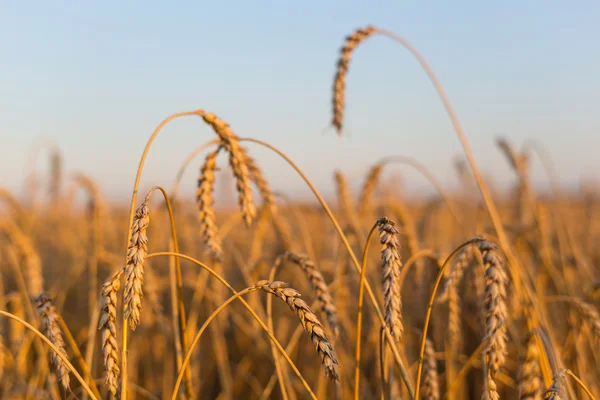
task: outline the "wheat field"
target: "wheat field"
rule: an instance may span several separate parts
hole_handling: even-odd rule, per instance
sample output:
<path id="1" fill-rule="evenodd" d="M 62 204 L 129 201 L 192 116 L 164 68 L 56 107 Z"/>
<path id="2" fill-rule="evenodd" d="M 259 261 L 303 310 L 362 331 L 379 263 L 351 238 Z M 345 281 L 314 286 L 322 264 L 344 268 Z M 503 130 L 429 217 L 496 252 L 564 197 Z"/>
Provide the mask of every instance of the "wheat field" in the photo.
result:
<path id="1" fill-rule="evenodd" d="M 327 171 L 338 197 L 325 200 L 300 168 L 281 150 L 256 138 L 246 138 L 214 113 L 201 109 L 173 114 L 160 123 L 145 145 L 134 185 L 130 208 L 108 203 L 94 180 L 80 173 L 65 174 L 59 147 L 50 147 L 46 179 L 31 178 L 22 197 L 0 187 L 0 396 L 4 399 L 406 399 L 594 399 L 600 397 L 600 251 L 593 246 L 600 241 L 600 198 L 592 189 L 566 193 L 557 182 L 551 160 L 538 146 L 516 146 L 500 136 L 491 141 L 513 170 L 514 187 L 509 196 L 497 196 L 482 176 L 453 107 L 429 64 L 409 42 L 392 32 L 368 25 L 349 34 L 341 48 L 332 86 L 332 128 L 343 136 L 345 92 L 353 52 L 377 34 L 388 38 L 414 55 L 437 91 L 464 150 L 464 157 L 453 166 L 462 187 L 451 193 L 421 164 L 408 155 L 386 156 L 372 162 L 358 193 L 353 193 L 343 171 Z M 183 164 L 171 187 L 139 187 L 143 169 L 153 140 L 171 120 L 192 117 L 200 122 L 204 134 Z M 314 201 L 300 201 L 273 190 L 249 149 L 251 143 L 278 154 L 282 167 L 302 178 Z M 397 163 L 416 170 L 438 191 L 434 199 L 414 201 L 380 177 Z M 531 159 L 541 158 L 552 187 L 551 195 L 539 196 L 531 182 Z M 223 172 L 234 179 L 237 208 L 222 207 L 214 192 Z M 185 171 L 195 160 L 198 165 L 196 198 L 185 198 L 177 192 Z M 86 207 L 74 205 L 83 192 Z"/>

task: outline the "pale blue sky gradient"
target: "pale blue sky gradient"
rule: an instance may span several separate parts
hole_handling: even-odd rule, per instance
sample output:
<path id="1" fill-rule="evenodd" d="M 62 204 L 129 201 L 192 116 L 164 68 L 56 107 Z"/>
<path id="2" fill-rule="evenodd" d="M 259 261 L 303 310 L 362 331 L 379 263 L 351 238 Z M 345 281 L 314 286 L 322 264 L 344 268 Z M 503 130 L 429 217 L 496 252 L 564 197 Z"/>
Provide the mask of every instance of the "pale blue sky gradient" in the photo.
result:
<path id="1" fill-rule="evenodd" d="M 577 185 L 582 177 L 600 173 L 600 81 L 597 74 L 600 69 L 600 3 L 596 1 L 456 2 L 343 2 L 314 1 L 292 2 L 131 2 L 3 2 L 0 6 L 0 184 L 17 191 L 21 188 L 27 158 L 33 143 L 40 138 L 54 138 L 64 153 L 67 171 L 81 171 L 94 177 L 110 199 L 128 198 L 143 145 L 157 124 L 170 113 L 199 108 L 210 110 L 229 122 L 238 135 L 257 137 L 278 146 L 300 165 L 324 193 L 332 193 L 334 169 L 341 168 L 358 188 L 368 166 L 381 157 L 395 154 L 412 156 L 429 166 L 435 175 L 450 187 L 457 183 L 450 162 L 462 152 L 452 126 L 427 77 L 407 51 L 385 37 L 372 38 L 357 50 L 348 77 L 346 135 L 340 139 L 330 130 L 322 134 L 330 119 L 330 90 L 338 51 L 346 34 L 368 23 L 395 31 L 416 45 L 436 71 L 455 107 L 484 172 L 500 184 L 512 182 L 513 177 L 493 142 L 499 132 L 519 145 L 528 138 L 540 139 L 556 161 L 564 184 Z M 199 120 L 191 118 L 170 124 L 154 144 L 144 174 L 144 185 L 161 184 L 170 187 L 182 159 L 196 146 L 215 136 Z M 250 144 L 275 189 L 296 194 L 309 194 L 297 177 L 276 157 Z M 421 177 L 401 166 L 392 169 L 405 171 L 408 188 L 428 188 Z M 200 159 L 185 177 L 185 193 L 192 194 Z M 543 186 L 544 178 L 538 161 L 534 161 L 534 178 Z"/>

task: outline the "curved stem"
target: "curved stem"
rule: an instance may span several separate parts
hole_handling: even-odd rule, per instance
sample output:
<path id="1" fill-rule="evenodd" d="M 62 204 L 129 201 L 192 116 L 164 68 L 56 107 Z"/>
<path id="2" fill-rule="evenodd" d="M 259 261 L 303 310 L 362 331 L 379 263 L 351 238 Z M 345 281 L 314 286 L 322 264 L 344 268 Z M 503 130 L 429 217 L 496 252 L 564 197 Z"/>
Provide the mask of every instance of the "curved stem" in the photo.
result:
<path id="1" fill-rule="evenodd" d="M 468 235 L 460 217 L 460 214 L 450 196 L 445 190 L 441 184 L 433 174 L 429 171 L 425 165 L 412 157 L 398 155 L 396 156 L 388 156 L 379 160 L 376 165 L 384 166 L 386 164 L 394 162 L 411 166 L 428 180 L 442 198 L 453 218 L 465 236 Z"/>
<path id="2" fill-rule="evenodd" d="M 249 138 L 244 138 L 239 141 L 249 141 L 263 146 L 275 152 L 281 157 L 296 171 L 309 187 L 319 202 L 334 226 L 350 257 L 358 273 L 360 273 L 361 269 L 360 265 L 348 240 L 337 220 L 324 200 L 312 183 L 294 162 L 282 152 L 273 146 L 261 140 Z M 387 341 L 391 349 L 395 360 L 399 367 L 403 380 L 407 387 L 411 397 L 414 398 L 412 384 L 401 358 L 400 353 L 390 333 L 387 329 L 385 333 Z M 374 293 L 368 281 L 365 281 L 365 288 L 370 299 L 372 305 L 382 325 L 386 324 L 385 323 L 384 317 L 375 297 Z"/>
<path id="3" fill-rule="evenodd" d="M 190 163 L 204 150 L 213 145 L 219 143 L 219 139 L 215 138 L 201 145 L 196 148 L 185 158 L 178 171 L 171 191 L 171 199 L 173 203 L 175 202 L 177 193 L 178 193 L 182 177 Z"/>
<path id="4" fill-rule="evenodd" d="M 126 247 L 125 253 L 127 256 L 127 250 L 132 234 L 132 223 L 134 218 L 138 189 L 144 164 L 151 146 L 156 137 L 163 128 L 170 122 L 175 119 L 180 117 L 198 115 L 198 111 L 188 111 L 174 114 L 168 117 L 161 122 L 155 130 L 147 142 L 139 162 L 131 200 Z M 122 332 L 121 375 L 121 400 L 126 400 L 127 396 L 127 372 L 128 368 L 127 361 L 127 347 L 128 327 L 127 318 L 123 316 Z"/>
<path id="5" fill-rule="evenodd" d="M 99 399 L 101 399 L 101 395 L 86 363 L 70 330 L 59 313 L 57 313 L 60 327 L 63 332 L 65 337 L 69 343 L 70 347 L 82 370 L 86 378 L 90 384 L 93 392 L 95 396 Z"/>
<path id="6" fill-rule="evenodd" d="M 378 223 L 376 222 L 369 231 L 364 248 L 360 274 L 358 303 L 357 320 L 356 335 L 355 358 L 354 392 L 354 399 L 358 400 L 359 396 L 360 365 L 361 344 L 362 324 L 362 319 L 364 295 L 364 291 L 366 271 L 366 267 L 368 256 L 369 246 L 376 228 L 377 230 Z"/>
<path id="7" fill-rule="evenodd" d="M 579 385 L 588 396 L 591 400 L 595 400 L 595 397 L 582 381 L 570 370 L 566 368 L 565 373 L 568 375 Z"/>
<path id="8" fill-rule="evenodd" d="M 181 383 L 183 378 L 184 372 L 182 368 L 183 367 L 188 365 L 191 358 L 192 353 L 200 339 L 205 330 L 211 321 L 226 307 L 232 302 L 236 299 L 245 294 L 259 289 L 255 288 L 248 288 L 239 292 L 230 298 L 222 304 L 209 316 L 192 341 L 190 347 L 187 351 L 181 367 L 179 368 L 179 372 L 176 380 L 172 394 L 172 400 L 176 400 L 179 389 Z"/>
<path id="9" fill-rule="evenodd" d="M 379 342 L 379 365 L 380 369 L 381 389 L 381 396 L 382 400 L 386 399 L 386 386 L 387 388 L 386 382 L 385 371 L 386 367 L 385 352 L 385 339 L 384 332 L 386 328 L 383 325 L 380 329 Z"/>
<path id="10" fill-rule="evenodd" d="M 524 280 L 521 275 L 525 270 L 522 265 L 511 245 L 501 220 L 500 215 L 491 195 L 491 193 L 480 171 L 470 146 L 457 115 L 449 99 L 436 75 L 425 59 L 420 53 L 412 44 L 402 37 L 390 31 L 382 29 L 376 29 L 379 33 L 397 42 L 409 51 L 417 60 L 427 75 L 434 87 L 449 117 L 464 151 L 465 155 L 478 186 L 489 215 L 499 240 L 498 243 L 509 261 L 509 267 L 515 281 L 520 281 Z M 525 289 L 524 294 L 527 299 L 533 300 L 534 296 L 530 285 L 520 285 Z M 536 318 L 544 318 L 544 312 L 538 306 L 534 309 Z"/>
<path id="11" fill-rule="evenodd" d="M 180 259 L 177 257 L 173 257 L 175 270 L 170 272 L 171 281 L 173 281 L 173 274 L 176 281 L 171 283 L 171 292 L 172 290 L 171 300 L 172 312 L 174 320 L 174 339 L 180 343 L 175 342 L 176 356 L 178 367 L 180 369 L 183 356 L 182 351 L 188 347 L 187 334 L 187 322 L 183 297 L 183 283 Z M 163 195 L 168 213 L 171 233 L 170 245 L 175 253 L 179 253 L 179 248 L 175 223 L 172 206 L 167 193 L 165 189 L 160 186 L 156 186 L 150 190 L 147 196 L 151 196 L 155 190 L 159 190 Z M 192 375 L 191 367 L 188 366 L 185 372 L 185 381 L 186 397 L 193 398 Z"/>
<path id="12" fill-rule="evenodd" d="M 429 258 L 437 264 L 439 259 L 436 256 L 434 251 L 429 249 L 425 249 L 418 252 L 410 256 L 403 267 L 399 277 L 399 286 L 401 291 L 403 283 L 409 271 L 411 266 L 415 265 L 418 260 L 422 258 Z"/>
<path id="13" fill-rule="evenodd" d="M 454 380 L 450 385 L 444 398 L 445 398 L 454 393 L 458 388 L 462 380 L 470 370 L 481 353 L 484 349 L 487 344 L 487 338 L 480 343 L 480 344 L 474 351 L 465 364 L 456 376 Z"/>
<path id="14" fill-rule="evenodd" d="M 285 348 L 286 353 L 290 354 L 296 347 L 304 330 L 300 324 L 296 329 L 291 336 L 290 339 Z M 260 400 L 264 400 L 268 399 L 271 394 L 274 385 L 277 378 L 276 373 L 273 373 L 269 380 L 267 384 L 264 388 L 260 396 Z M 317 303 L 317 300 L 310 305 L 310 309 L 314 309 Z"/>
<path id="15" fill-rule="evenodd" d="M 239 298 L 240 301 L 270 338 L 284 357 L 297 377 L 303 384 L 311 394 L 312 392 L 306 381 L 291 359 L 289 357 L 283 348 L 269 330 L 268 328 L 252 308 L 243 298 Z M 194 258 L 186 255 L 172 252 L 158 252 L 146 255 L 146 259 L 160 256 L 175 257 L 181 258 L 189 261 L 207 270 L 211 275 L 217 279 L 230 290 L 233 294 L 237 294 L 237 291 L 221 276 L 205 264 Z"/>
<path id="16" fill-rule="evenodd" d="M 553 161 L 548 153 L 542 145 L 537 141 L 533 140 L 529 140 L 525 145 L 526 150 L 528 148 L 534 150 L 538 156 L 549 180 L 550 186 L 555 198 L 559 200 L 564 198 L 562 190 L 559 183 Z M 576 257 L 579 258 L 580 263 L 582 261 L 583 255 L 577 241 L 573 236 L 572 232 L 569 228 L 563 209 L 560 203 L 554 203 L 553 209 L 557 219 L 559 219 L 566 235 L 567 243 Z M 587 269 L 587 262 L 586 262 L 585 265 Z M 558 226 L 556 231 L 559 231 Z"/>
<path id="17" fill-rule="evenodd" d="M 417 377 L 415 391 L 415 399 L 419 399 L 419 393 L 420 389 L 425 347 L 429 323 L 431 316 L 437 290 L 443 277 L 444 271 L 450 260 L 464 247 L 476 242 L 482 241 L 482 238 L 474 238 L 465 242 L 455 249 L 447 258 L 444 262 L 438 273 L 429 301 L 426 315 L 421 339 L 417 370 Z"/>
<path id="18" fill-rule="evenodd" d="M 48 345 L 65 364 L 66 366 L 73 374 L 88 394 L 93 399 L 99 400 L 85 381 L 69 361 L 68 357 L 64 354 L 44 335 L 34 327 L 22 319 L 6 311 L 0 310 L 0 314 L 16 321 L 22 324 L 31 331 Z"/>

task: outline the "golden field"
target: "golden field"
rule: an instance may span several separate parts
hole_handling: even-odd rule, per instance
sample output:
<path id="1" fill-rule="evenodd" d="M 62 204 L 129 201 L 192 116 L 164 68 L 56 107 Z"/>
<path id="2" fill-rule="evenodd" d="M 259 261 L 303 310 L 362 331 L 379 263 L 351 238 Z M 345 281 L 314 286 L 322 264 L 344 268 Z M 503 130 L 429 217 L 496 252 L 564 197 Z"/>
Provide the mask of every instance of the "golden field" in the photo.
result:
<path id="1" fill-rule="evenodd" d="M 145 146 L 134 185 L 130 208 L 106 202 L 98 185 L 88 176 L 63 172 L 60 150 L 51 146 L 47 178 L 31 177 L 21 198 L 0 187 L 0 398 L 183 399 L 360 399 L 593 399 L 600 396 L 600 253 L 594 245 L 600 241 L 600 199 L 591 188 L 566 194 L 557 183 L 550 158 L 534 146 L 517 147 L 500 137 L 494 143 L 514 172 L 514 189 L 504 198 L 492 192 L 480 172 L 453 108 L 431 68 L 412 45 L 393 33 L 369 26 L 348 35 L 339 56 L 332 92 L 332 126 L 342 133 L 346 82 L 353 50 L 374 35 L 387 36 L 414 54 L 436 88 L 466 154 L 455 166 L 461 190 L 448 193 L 423 164 L 405 155 L 374 160 L 357 193 L 352 193 L 343 171 L 327 171 L 338 195 L 326 202 L 310 180 L 284 152 L 258 139 L 242 138 L 220 117 L 202 109 L 170 115 L 159 125 Z M 140 180 L 152 141 L 170 121 L 193 116 L 215 135 L 189 154 L 171 187 L 140 188 Z M 306 203 L 272 190 L 257 161 L 245 146 L 250 142 L 277 153 L 290 172 L 301 176 L 315 200 Z M 417 200 L 381 179 L 383 172 L 399 165 L 417 170 L 439 193 L 431 200 Z M 238 209 L 221 208 L 214 192 L 215 182 L 225 174 L 234 179 Z M 553 191 L 540 197 L 531 182 L 531 158 L 541 158 Z M 192 161 L 200 162 L 195 200 L 179 195 L 179 184 Z M 76 199 L 84 195 L 87 206 L 78 208 Z"/>

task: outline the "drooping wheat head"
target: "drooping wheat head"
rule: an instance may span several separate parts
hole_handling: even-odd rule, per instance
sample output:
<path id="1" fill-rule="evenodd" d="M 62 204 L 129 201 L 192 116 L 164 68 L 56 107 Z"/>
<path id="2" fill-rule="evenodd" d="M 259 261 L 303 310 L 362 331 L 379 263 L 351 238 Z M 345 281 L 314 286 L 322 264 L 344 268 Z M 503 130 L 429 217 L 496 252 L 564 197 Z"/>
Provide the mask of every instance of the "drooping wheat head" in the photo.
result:
<path id="1" fill-rule="evenodd" d="M 220 138 L 223 145 L 229 156 L 229 162 L 233 172 L 236 182 L 236 186 L 238 193 L 239 204 L 243 215 L 244 220 L 249 227 L 256 213 L 256 209 L 253 200 L 246 154 L 245 150 L 240 146 L 238 136 L 234 133 L 226 122 L 218 118 L 215 114 L 206 112 L 202 110 L 197 110 L 198 115 L 202 117 L 204 121 L 212 127 L 215 132 Z"/>
<path id="2" fill-rule="evenodd" d="M 217 150 L 208 154 L 200 171 L 200 176 L 197 183 L 196 198 L 197 207 L 199 212 L 199 218 L 201 230 L 204 240 L 211 257 L 217 260 L 221 260 L 223 253 L 222 245 L 216 220 L 214 208 L 214 199 L 213 195 L 215 180 L 215 172 L 217 169 L 216 162 L 216 158 L 221 148 Z"/>
<path id="3" fill-rule="evenodd" d="M 62 332 L 59 325 L 59 317 L 50 297 L 47 292 L 42 292 L 35 300 L 40 315 L 42 320 L 42 325 L 43 331 L 46 336 L 62 354 L 66 356 L 65 344 Z M 56 369 L 57 376 L 64 390 L 67 391 L 70 389 L 70 382 L 69 369 L 66 364 L 56 353 L 52 348 L 50 352 L 52 362 Z"/>
<path id="4" fill-rule="evenodd" d="M 336 366 L 338 362 L 335 356 L 331 344 L 326 335 L 322 325 L 314 313 L 306 303 L 300 298 L 301 294 L 284 282 L 276 281 L 272 282 L 264 281 L 258 281 L 255 286 L 265 292 L 274 295 L 287 303 L 289 307 L 298 317 L 303 328 L 310 336 L 313 344 L 323 363 L 327 376 L 334 381 L 339 381 L 339 375 Z"/>
<path id="5" fill-rule="evenodd" d="M 360 44 L 366 39 L 376 33 L 376 28 L 372 26 L 369 26 L 355 31 L 346 38 L 346 42 L 340 51 L 340 58 L 338 59 L 336 72 L 333 85 L 332 108 L 333 115 L 331 123 L 335 128 L 338 134 L 341 136 L 343 125 L 345 102 L 346 78 L 353 51 Z"/>
<path id="6" fill-rule="evenodd" d="M 333 298 L 322 274 L 314 263 L 305 255 L 299 255 L 292 252 L 286 252 L 286 258 L 300 267 L 306 275 L 310 282 L 312 287 L 315 292 L 321 308 L 322 313 L 326 316 L 329 326 L 336 338 L 339 334 L 340 324 L 339 325 L 338 312 L 333 300 Z"/>
<path id="7" fill-rule="evenodd" d="M 258 189 L 264 202 L 265 207 L 269 210 L 270 217 L 273 223 L 273 225 L 285 249 L 290 250 L 292 245 L 291 234 L 288 226 L 280 216 L 274 194 L 268 182 L 259 166 L 254 158 L 249 155 L 245 152 L 249 173 L 252 180 Z"/>

